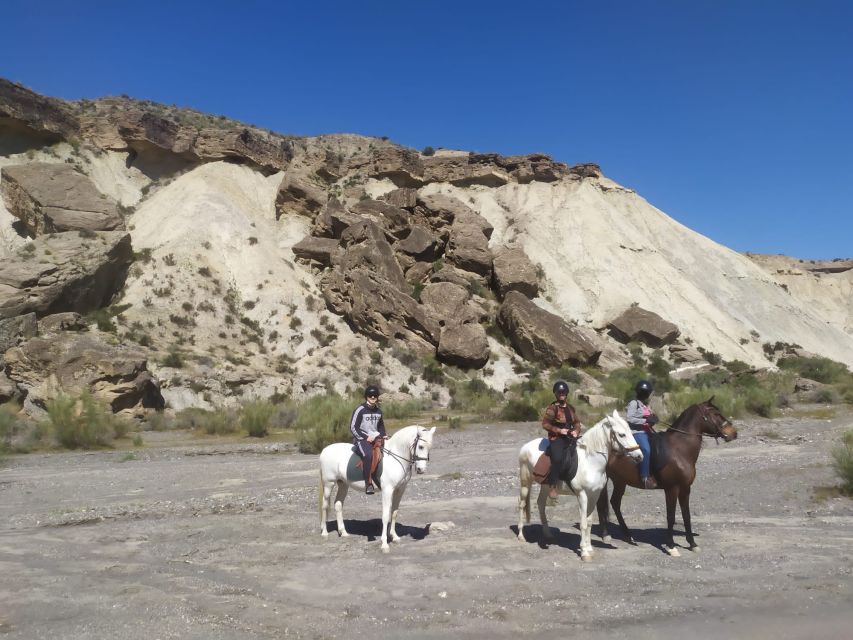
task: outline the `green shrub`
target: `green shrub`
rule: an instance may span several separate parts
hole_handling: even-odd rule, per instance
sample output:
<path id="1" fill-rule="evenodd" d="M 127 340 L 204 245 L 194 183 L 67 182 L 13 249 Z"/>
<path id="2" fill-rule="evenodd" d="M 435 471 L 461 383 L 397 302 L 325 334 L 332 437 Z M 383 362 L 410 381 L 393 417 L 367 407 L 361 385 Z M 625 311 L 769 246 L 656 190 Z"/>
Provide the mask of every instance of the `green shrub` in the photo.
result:
<path id="1" fill-rule="evenodd" d="M 781 358 L 777 363 L 780 368 L 794 371 L 800 376 L 826 384 L 840 383 L 851 377 L 851 373 L 844 364 L 822 357 L 807 357 L 792 356 Z"/>
<path id="2" fill-rule="evenodd" d="M 62 395 L 47 403 L 47 419 L 48 427 L 61 446 L 72 449 L 80 448 L 87 449 L 102 446 L 107 446 L 116 435 L 117 428 L 120 432 L 122 428 L 117 419 L 94 399 L 87 391 L 78 396 Z"/>
<path id="3" fill-rule="evenodd" d="M 175 349 L 171 349 L 168 354 L 162 361 L 163 366 L 175 368 L 182 368 L 184 364 L 183 359 L 179 351 Z"/>
<path id="4" fill-rule="evenodd" d="M 639 380 L 650 377 L 642 368 L 635 367 L 617 369 L 611 372 L 602 382 L 606 395 L 616 398 L 622 402 L 626 403 L 633 399 L 635 394 L 634 388 Z"/>
<path id="5" fill-rule="evenodd" d="M 440 364 L 434 359 L 429 359 L 424 364 L 422 376 L 426 382 L 439 384 L 443 382 L 445 377 L 444 372 Z"/>
<path id="6" fill-rule="evenodd" d="M 553 381 L 559 380 L 563 380 L 571 384 L 579 384 L 582 382 L 582 378 L 579 372 L 575 369 L 566 365 L 564 365 L 552 373 Z"/>
<path id="7" fill-rule="evenodd" d="M 416 416 L 429 408 L 423 400 L 414 399 L 401 402 L 382 402 L 382 411 L 385 419 L 403 419 Z"/>
<path id="8" fill-rule="evenodd" d="M 848 495 L 853 495 L 853 429 L 848 429 L 842 436 L 841 442 L 832 449 L 833 467 L 842 482 L 842 491 Z"/>
<path id="9" fill-rule="evenodd" d="M 539 410 L 527 401 L 512 399 L 505 404 L 500 413 L 500 418 L 505 421 L 517 422 L 538 420 L 540 417 Z"/>
<path id="10" fill-rule="evenodd" d="M 240 423 L 242 428 L 246 430 L 249 436 L 254 437 L 265 437 L 269 432 L 271 419 L 276 411 L 276 406 L 267 401 L 258 400 L 258 401 L 249 402 L 243 405 L 240 416 Z"/>
<path id="11" fill-rule="evenodd" d="M 17 415 L 19 411 L 19 407 L 15 404 L 10 402 L 0 405 L 0 456 L 12 450 L 12 439 L 19 427 Z"/>
<path id="12" fill-rule="evenodd" d="M 213 411 L 195 408 L 190 408 L 180 412 L 177 417 L 177 422 L 180 427 L 195 429 L 204 431 L 207 435 L 222 435 L 236 432 L 238 427 L 238 420 L 233 414 L 223 409 L 214 410 Z"/>
<path id="13" fill-rule="evenodd" d="M 349 422 L 352 411 L 358 402 L 358 399 L 347 400 L 335 393 L 310 398 L 297 407 L 297 416 L 293 426 L 298 430 L 298 446 L 301 453 L 318 453 L 326 446 L 334 442 L 342 442 L 350 439 Z"/>

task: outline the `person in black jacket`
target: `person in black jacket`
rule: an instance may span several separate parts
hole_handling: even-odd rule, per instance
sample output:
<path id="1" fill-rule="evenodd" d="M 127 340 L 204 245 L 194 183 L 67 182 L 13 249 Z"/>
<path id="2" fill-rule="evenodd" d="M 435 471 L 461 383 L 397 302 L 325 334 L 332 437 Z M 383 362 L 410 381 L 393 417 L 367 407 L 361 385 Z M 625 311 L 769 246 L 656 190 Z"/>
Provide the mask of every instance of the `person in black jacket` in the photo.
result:
<path id="1" fill-rule="evenodd" d="M 365 492 L 370 495 L 375 493 L 370 473 L 373 460 L 373 443 L 377 437 L 386 439 L 386 432 L 381 409 L 378 404 L 379 396 L 379 389 L 374 385 L 368 385 L 364 391 L 365 402 L 359 405 L 354 411 L 352 415 L 350 427 L 356 451 L 362 459 L 363 471 L 365 486 Z"/>

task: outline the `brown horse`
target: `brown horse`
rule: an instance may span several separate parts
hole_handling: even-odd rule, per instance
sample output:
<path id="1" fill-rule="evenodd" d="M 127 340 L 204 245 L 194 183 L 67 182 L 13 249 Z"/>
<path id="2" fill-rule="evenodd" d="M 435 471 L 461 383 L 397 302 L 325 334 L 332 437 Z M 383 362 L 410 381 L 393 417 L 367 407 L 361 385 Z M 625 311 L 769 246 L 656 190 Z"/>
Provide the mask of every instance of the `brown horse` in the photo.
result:
<path id="1" fill-rule="evenodd" d="M 682 412 L 665 433 L 664 437 L 668 451 L 668 462 L 654 474 L 659 487 L 665 491 L 667 512 L 668 538 L 668 553 L 675 556 L 679 555 L 673 540 L 676 499 L 680 505 L 687 539 L 691 550 L 698 550 L 692 530 L 689 503 L 691 487 L 696 475 L 695 468 L 702 442 L 702 436 L 721 437 L 727 442 L 737 438 L 737 430 L 712 402 L 713 397 L 707 401 L 692 405 Z M 642 487 L 637 465 L 623 457 L 611 456 L 607 465 L 607 473 L 613 484 L 613 493 L 610 500 L 626 540 L 631 544 L 635 543 L 621 513 L 621 502 L 627 485 L 637 488 Z M 603 538 L 609 541 L 607 486 L 599 496 L 597 507 Z"/>

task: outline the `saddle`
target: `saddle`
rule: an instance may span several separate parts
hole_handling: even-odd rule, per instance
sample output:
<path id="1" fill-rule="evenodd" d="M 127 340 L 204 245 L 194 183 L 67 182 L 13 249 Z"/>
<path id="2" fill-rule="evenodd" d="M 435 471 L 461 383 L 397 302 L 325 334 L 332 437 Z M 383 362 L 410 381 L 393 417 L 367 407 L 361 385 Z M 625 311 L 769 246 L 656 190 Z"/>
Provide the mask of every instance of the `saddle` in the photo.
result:
<path id="1" fill-rule="evenodd" d="M 373 451 L 372 462 L 369 477 L 373 479 L 374 483 L 378 486 L 378 482 L 379 476 L 375 474 L 382 458 L 382 446 L 384 441 L 380 436 L 373 440 Z M 355 467 L 359 470 L 363 470 L 363 460 L 359 457 Z"/>
<path id="2" fill-rule="evenodd" d="M 533 469 L 533 477 L 536 482 L 540 484 L 548 484 L 551 465 L 550 446 L 549 446 L 538 459 Z M 566 457 L 563 471 L 560 475 L 560 479 L 567 484 L 571 482 L 577 471 L 578 462 L 577 459 L 577 452 L 575 447 L 570 447 L 566 452 Z"/>

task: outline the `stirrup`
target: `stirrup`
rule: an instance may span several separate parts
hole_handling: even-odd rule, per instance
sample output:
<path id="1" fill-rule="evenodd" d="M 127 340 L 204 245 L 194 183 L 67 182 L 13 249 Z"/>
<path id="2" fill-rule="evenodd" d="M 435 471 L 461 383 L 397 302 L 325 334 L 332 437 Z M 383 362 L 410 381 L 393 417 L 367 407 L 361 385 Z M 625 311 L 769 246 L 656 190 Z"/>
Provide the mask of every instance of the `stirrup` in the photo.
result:
<path id="1" fill-rule="evenodd" d="M 365 493 L 368 495 L 373 495 L 375 492 L 374 487 L 372 484 L 368 484 L 365 489 Z"/>
<path id="2" fill-rule="evenodd" d="M 658 489 L 658 485 L 654 477 L 650 476 L 643 478 L 643 489 L 650 490 Z"/>

